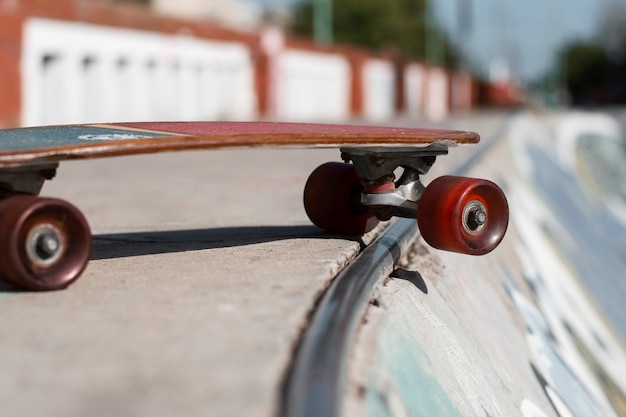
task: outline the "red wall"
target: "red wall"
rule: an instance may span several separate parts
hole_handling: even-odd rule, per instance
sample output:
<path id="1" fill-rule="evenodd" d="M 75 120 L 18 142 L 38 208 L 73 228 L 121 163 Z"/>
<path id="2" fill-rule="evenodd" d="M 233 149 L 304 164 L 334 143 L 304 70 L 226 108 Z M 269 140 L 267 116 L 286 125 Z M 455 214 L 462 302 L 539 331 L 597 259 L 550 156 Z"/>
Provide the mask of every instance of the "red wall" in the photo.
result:
<path id="1" fill-rule="evenodd" d="M 0 128 L 15 127 L 19 125 L 20 115 L 20 70 L 21 26 L 27 17 L 40 17 L 60 20 L 77 21 L 115 27 L 123 27 L 174 34 L 182 32 L 202 38 L 243 42 L 250 46 L 253 56 L 257 58 L 257 93 L 259 97 L 266 97 L 266 81 L 263 76 L 264 62 L 259 46 L 259 34 L 240 32 L 200 22 L 196 22 L 156 15 L 146 7 L 138 5 L 111 4 L 110 2 L 104 2 L 80 0 L 0 0 Z"/>
<path id="2" fill-rule="evenodd" d="M 0 127 L 13 127 L 18 125 L 19 121 L 21 100 L 20 81 L 20 65 L 21 35 L 22 19 L 10 16 L 0 15 Z"/>
<path id="3" fill-rule="evenodd" d="M 144 6 L 136 5 L 112 4 L 108 2 L 81 0 L 0 0 L 0 127 L 11 127 L 19 125 L 20 115 L 20 65 L 21 29 L 23 21 L 30 16 L 73 21 L 78 21 L 114 27 L 125 27 L 173 34 L 181 32 L 201 38 L 242 42 L 249 46 L 254 60 L 256 73 L 255 78 L 260 115 L 268 114 L 271 87 L 268 72 L 268 57 L 261 47 L 261 33 L 241 32 L 206 23 L 186 20 L 157 15 Z M 354 116 L 361 116 L 363 109 L 363 90 L 362 67 L 369 57 L 380 57 L 367 50 L 337 46 L 318 46 L 309 40 L 286 37 L 284 46 L 288 48 L 302 49 L 341 54 L 348 58 L 352 69 L 351 109 Z M 403 81 L 400 75 L 403 64 L 393 57 L 382 57 L 397 62 L 398 78 L 396 95 L 398 112 L 403 111 Z"/>

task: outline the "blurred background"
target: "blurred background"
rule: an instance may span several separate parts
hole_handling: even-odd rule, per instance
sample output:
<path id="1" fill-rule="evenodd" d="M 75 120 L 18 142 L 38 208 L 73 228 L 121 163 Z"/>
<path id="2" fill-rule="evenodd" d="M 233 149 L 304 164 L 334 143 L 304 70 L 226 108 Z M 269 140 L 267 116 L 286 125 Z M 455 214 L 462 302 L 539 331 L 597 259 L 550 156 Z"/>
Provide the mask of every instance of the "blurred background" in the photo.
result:
<path id="1" fill-rule="evenodd" d="M 454 311 L 452 322 L 500 351 L 501 357 L 516 363 L 518 345 L 493 343 L 482 330 L 494 331 L 492 340 L 505 341 L 518 329 L 507 325 L 500 333 L 492 324 L 493 291 L 476 290 L 492 284 L 518 313 L 532 357 L 532 371 L 559 415 L 626 416 L 626 323 L 623 306 L 626 302 L 626 134 L 626 0 L 49 0 L 0 0 L 0 128 L 71 123 L 97 123 L 125 121 L 266 120 L 400 124 L 474 130 L 483 135 L 481 163 L 471 158 L 472 176 L 494 179 L 505 190 L 511 209 L 510 228 L 500 251 L 478 260 L 441 255 L 450 279 L 436 282 L 458 298 L 446 307 L 455 311 L 472 298 L 486 313 L 480 316 Z M 88 180 L 104 173 L 115 178 L 138 178 L 160 188 L 134 187 L 164 198 L 163 185 L 138 167 L 133 171 L 99 170 L 85 164 L 79 174 L 66 174 L 84 185 L 73 189 L 60 180 L 55 191 L 78 195 L 95 214 L 115 200 Z M 256 195 L 279 201 L 274 192 L 297 185 L 300 173 L 289 172 L 283 154 L 275 153 L 270 177 Z M 228 154 L 215 166 L 241 169 L 243 173 L 223 182 L 224 189 L 242 191 L 241 201 L 247 201 L 247 189 L 239 182 L 259 175 L 261 162 L 240 164 L 237 154 Z M 257 233 L 247 226 L 267 221 L 245 217 L 243 233 Z M 436 328 L 433 347 L 450 345 Z M 209 174 L 195 175 L 203 180 L 217 176 L 209 163 L 201 165 Z M 287 188 L 275 178 L 296 178 Z M 169 223 L 155 220 L 154 230 L 165 229 Z M 142 222 L 147 202 L 138 200 Z M 32 375 L 30 355 L 22 369 Z M 183 190 L 197 184 L 185 177 Z M 20 298 L 18 309 L 33 307 Z M 202 198 L 225 193 L 194 193 Z M 29 405 L 33 396 L 18 392 Z M 57 347 L 49 350 L 56 365 Z M 444 174 L 451 166 L 436 164 Z M 116 225 L 121 212 L 111 215 Z M 290 259 L 294 248 L 286 242 Z M 531 410 L 523 415 L 545 415 Z M 498 379 L 493 386 L 507 387 Z M 557 410 L 564 403 L 572 409 Z"/>
<path id="2" fill-rule="evenodd" d="M 262 118 L 301 121 L 337 121 L 351 119 L 379 122 L 402 116 L 440 120 L 454 113 L 489 106 L 606 106 L 626 102 L 626 4 L 621 0 L 524 1 L 470 0 L 313 0 L 61 0 L 50 2 L 31 0 L 0 0 L 0 127 L 48 124 L 140 120 L 241 120 Z"/>

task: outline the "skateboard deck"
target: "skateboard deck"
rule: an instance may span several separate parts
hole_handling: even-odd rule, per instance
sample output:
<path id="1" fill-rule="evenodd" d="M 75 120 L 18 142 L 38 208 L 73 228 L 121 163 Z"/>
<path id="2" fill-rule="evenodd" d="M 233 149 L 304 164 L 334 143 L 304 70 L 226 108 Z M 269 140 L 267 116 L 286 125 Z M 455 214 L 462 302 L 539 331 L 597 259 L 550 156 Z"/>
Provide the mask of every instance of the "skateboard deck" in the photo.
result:
<path id="1" fill-rule="evenodd" d="M 158 122 L 154 123 L 131 123 L 53 126 L 0 130 L 0 168 L 43 162 L 58 161 L 70 159 L 102 157 L 183 150 L 249 147 L 329 147 L 352 146 L 399 146 L 418 147 L 439 143 L 444 146 L 478 143 L 479 137 L 476 133 L 446 130 L 360 126 L 306 124 L 296 123 L 249 122 Z"/>
<path id="2" fill-rule="evenodd" d="M 416 218 L 422 235 L 427 242 L 436 248 L 474 255 L 487 254 L 499 244 L 508 226 L 508 204 L 500 188 L 490 181 L 460 177 L 440 177 L 424 188 L 419 176 L 428 172 L 438 156 L 447 154 L 450 146 L 479 143 L 479 134 L 465 131 L 342 125 L 260 122 L 151 122 L 53 126 L 0 130 L 0 279 L 21 288 L 33 290 L 63 289 L 81 275 L 90 257 L 91 237 L 87 221 L 76 207 L 62 200 L 37 197 L 43 184 L 54 177 L 60 162 L 64 160 L 190 150 L 259 147 L 339 147 L 343 162 L 332 162 L 319 166 L 306 181 L 303 198 L 305 211 L 314 224 L 332 233 L 354 235 L 362 235 L 375 227 L 377 223 L 395 216 Z M 399 167 L 403 173 L 396 179 Z"/>

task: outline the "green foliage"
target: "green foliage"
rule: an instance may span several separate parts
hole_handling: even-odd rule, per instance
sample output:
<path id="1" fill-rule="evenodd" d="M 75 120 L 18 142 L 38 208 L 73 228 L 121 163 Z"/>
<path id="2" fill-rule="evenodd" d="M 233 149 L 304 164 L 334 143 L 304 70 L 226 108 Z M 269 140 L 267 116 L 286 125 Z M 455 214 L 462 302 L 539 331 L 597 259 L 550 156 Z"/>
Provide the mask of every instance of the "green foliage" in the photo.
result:
<path id="1" fill-rule="evenodd" d="M 453 50 L 444 34 L 431 26 L 426 24 L 424 0 L 332 0 L 333 28 L 333 40 L 338 43 L 355 45 L 378 51 L 392 51 L 406 57 L 425 58 L 426 30 L 432 41 L 437 42 L 443 49 L 443 55 L 447 64 L 453 65 L 455 61 Z M 299 5 L 295 11 L 292 31 L 301 35 L 311 36 L 313 32 L 313 5 L 310 1 Z"/>
<path id="2" fill-rule="evenodd" d="M 622 90 L 626 84 L 626 76 L 624 72 L 626 62 L 612 60 L 603 46 L 595 43 L 578 43 L 568 46 L 562 53 L 560 59 L 559 72 L 563 76 L 569 91 L 575 104 L 593 104 L 620 101 L 624 99 Z M 623 43 L 626 47 L 626 38 Z"/>
<path id="3" fill-rule="evenodd" d="M 591 86 L 598 85 L 604 82 L 610 71 L 610 62 L 605 51 L 600 45 L 590 44 L 575 44 L 566 49 L 562 59 L 562 63 L 566 79 L 571 88 L 574 88 L 579 91 L 585 91 Z"/>
<path id="4" fill-rule="evenodd" d="M 606 6 L 600 28 L 595 42 L 579 42 L 570 44 L 561 52 L 556 70 L 565 83 L 575 104 L 626 103 L 626 6 L 619 0 Z"/>

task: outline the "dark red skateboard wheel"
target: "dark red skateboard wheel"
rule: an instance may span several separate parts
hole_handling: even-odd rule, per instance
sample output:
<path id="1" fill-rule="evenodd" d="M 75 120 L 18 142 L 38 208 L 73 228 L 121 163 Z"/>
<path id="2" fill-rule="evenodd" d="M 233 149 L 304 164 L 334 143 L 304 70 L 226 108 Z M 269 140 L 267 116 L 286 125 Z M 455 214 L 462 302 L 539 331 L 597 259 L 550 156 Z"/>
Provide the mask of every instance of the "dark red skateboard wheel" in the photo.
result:
<path id="1" fill-rule="evenodd" d="M 344 163 L 330 162 L 322 165 L 315 169 L 308 179 L 304 191 L 304 207 L 309 218 L 315 225 L 332 233 L 351 235 L 361 235 L 373 229 L 378 223 L 378 219 L 365 206 L 360 203 L 360 198 L 363 188 L 353 165 Z"/>
<path id="2" fill-rule="evenodd" d="M 444 176 L 436 179 L 429 184 L 424 191 L 418 203 L 417 218 L 420 231 L 426 242 L 434 248 L 471 255 L 483 255 L 495 249 L 504 237 L 508 225 L 509 211 L 505 195 L 497 185 L 490 181 L 464 177 Z"/>
<path id="3" fill-rule="evenodd" d="M 24 195 L 11 197 L 0 201 L 0 278 L 19 288 L 38 291 L 53 290 L 65 288 L 79 277 L 87 265 L 91 252 L 91 234 L 87 222 L 78 209 L 65 201 Z"/>

